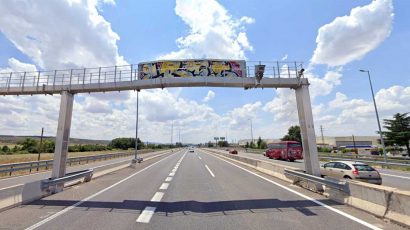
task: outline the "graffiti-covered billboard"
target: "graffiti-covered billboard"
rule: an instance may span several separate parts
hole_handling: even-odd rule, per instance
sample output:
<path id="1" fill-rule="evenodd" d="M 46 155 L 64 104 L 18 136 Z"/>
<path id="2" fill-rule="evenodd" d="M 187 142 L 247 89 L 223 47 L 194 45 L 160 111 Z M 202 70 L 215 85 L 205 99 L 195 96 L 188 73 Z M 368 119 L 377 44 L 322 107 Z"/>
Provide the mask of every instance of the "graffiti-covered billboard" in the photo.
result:
<path id="1" fill-rule="evenodd" d="M 199 76 L 206 77 L 246 77 L 246 64 L 244 60 L 215 60 L 203 59 L 201 60 L 174 60 L 166 61 L 146 62 L 138 64 L 139 79 L 149 79 L 165 77 L 195 77 Z"/>

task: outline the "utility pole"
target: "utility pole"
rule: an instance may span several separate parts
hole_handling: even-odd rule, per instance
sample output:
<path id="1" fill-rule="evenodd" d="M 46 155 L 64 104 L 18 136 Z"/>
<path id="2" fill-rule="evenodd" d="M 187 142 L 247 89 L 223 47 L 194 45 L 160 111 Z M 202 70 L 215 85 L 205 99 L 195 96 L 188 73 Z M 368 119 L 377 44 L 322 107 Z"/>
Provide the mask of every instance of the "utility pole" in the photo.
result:
<path id="1" fill-rule="evenodd" d="M 42 145 L 44 130 L 44 128 L 42 128 L 41 133 L 40 140 L 40 144 L 38 154 L 38 161 L 40 161 L 40 156 L 42 149 Z M 39 167 L 37 167 L 37 171 L 39 171 Z"/>
<path id="2" fill-rule="evenodd" d="M 353 144 L 355 153 L 357 154 L 356 148 L 356 144 L 355 139 L 353 134 L 352 133 Z"/>
<path id="3" fill-rule="evenodd" d="M 171 127 L 171 149 L 173 145 L 173 122 L 172 120 Z"/>
<path id="4" fill-rule="evenodd" d="M 179 131 L 178 135 L 179 137 L 179 141 L 180 145 L 182 145 L 181 141 L 180 128 L 179 126 Z"/>
<path id="5" fill-rule="evenodd" d="M 323 128 L 323 127 L 321 124 L 320 128 L 322 141 L 322 146 L 323 148 L 325 144 L 324 141 Z"/>
<path id="6" fill-rule="evenodd" d="M 40 161 L 40 156 L 42 149 L 43 136 L 44 132 L 44 128 L 42 128 L 41 132 L 40 143 L 38 157 L 38 161 Z M 37 169 L 38 171 L 38 168 Z"/>
<path id="7" fill-rule="evenodd" d="M 248 119 L 250 120 L 251 136 L 251 145 L 253 146 L 254 139 L 253 136 L 253 130 L 252 119 Z"/>
<path id="8" fill-rule="evenodd" d="M 370 72 L 369 70 L 358 70 L 361 72 L 367 72 L 370 86 L 371 91 L 374 105 L 376 115 L 378 126 L 380 136 L 380 140 L 383 150 L 383 154 L 385 163 L 387 163 L 387 154 L 383 137 L 383 134 L 381 128 L 380 121 L 379 117 L 376 103 L 374 93 L 371 79 Z"/>

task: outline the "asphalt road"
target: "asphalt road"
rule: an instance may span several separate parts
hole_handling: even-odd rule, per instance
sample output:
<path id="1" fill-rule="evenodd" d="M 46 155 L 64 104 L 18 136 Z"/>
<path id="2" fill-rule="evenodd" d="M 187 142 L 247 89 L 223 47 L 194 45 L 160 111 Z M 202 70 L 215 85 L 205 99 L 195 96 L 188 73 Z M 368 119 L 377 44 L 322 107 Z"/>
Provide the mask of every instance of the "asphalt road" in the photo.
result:
<path id="1" fill-rule="evenodd" d="M 403 229 L 398 226 L 381 220 L 366 213 L 350 207 L 332 202 L 316 194 L 247 168 L 234 164 L 197 148 L 194 152 L 182 151 L 139 164 L 136 168 L 126 168 L 81 185 L 75 186 L 62 192 L 42 199 L 27 205 L 11 209 L 0 213 L 1 228 L 10 229 L 147 229 L 219 229 L 235 230 L 248 229 L 369 229 Z"/>
<path id="2" fill-rule="evenodd" d="M 130 157 L 115 158 L 110 160 L 91 162 L 88 164 L 84 164 L 72 166 L 71 167 L 67 166 L 67 173 L 72 172 L 93 168 L 95 172 L 102 170 L 108 167 L 111 167 L 129 162 L 135 157 L 134 156 Z M 43 171 L 45 172 L 35 173 L 20 176 L 16 176 L 0 179 L 0 190 L 5 188 L 39 180 L 45 179 L 51 177 L 51 171 Z M 144 158 L 152 156 L 160 153 L 157 152 L 151 152 L 140 155 Z M 0 227 L 1 230 L 1 224 Z"/>
<path id="3" fill-rule="evenodd" d="M 400 189 L 410 191 L 410 172 L 406 172 L 402 171 L 385 169 L 377 169 L 380 173 L 382 177 L 383 180 L 382 185 Z M 266 157 L 261 154 L 241 152 L 238 152 L 238 155 L 255 159 L 263 160 L 293 167 L 304 169 L 304 161 L 302 160 L 298 160 L 294 162 L 292 162 L 277 160 L 270 159 Z"/>

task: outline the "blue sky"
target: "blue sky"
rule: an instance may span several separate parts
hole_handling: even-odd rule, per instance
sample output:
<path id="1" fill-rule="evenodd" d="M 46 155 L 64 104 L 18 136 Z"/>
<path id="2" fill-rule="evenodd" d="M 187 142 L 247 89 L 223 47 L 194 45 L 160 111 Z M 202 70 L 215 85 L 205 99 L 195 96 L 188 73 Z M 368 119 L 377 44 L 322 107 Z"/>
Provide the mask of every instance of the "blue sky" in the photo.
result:
<path id="1" fill-rule="evenodd" d="M 410 79 L 405 67 L 410 63 L 408 42 L 410 38 L 410 2 L 385 0 L 335 1 L 314 0 L 310 1 L 288 1 L 186 0 L 166 1 L 162 0 L 136 1 L 61 1 L 57 3 L 27 1 L 5 1 L 0 4 L 0 71 L 37 70 L 61 68 L 105 66 L 168 58 L 243 58 L 249 61 L 276 61 L 287 57 L 286 61 L 303 61 L 312 84 L 311 93 L 316 127 L 325 126 L 325 135 L 374 135 L 377 128 L 367 76 L 357 70 L 370 69 L 381 116 L 387 118 L 398 112 L 410 112 Z M 190 142 L 204 142 L 215 136 L 228 135 L 230 140 L 249 138 L 249 118 L 254 122 L 254 137 L 275 138 L 283 136 L 290 125 L 298 123 L 293 93 L 289 90 L 250 90 L 222 88 L 180 88 L 161 91 L 157 90 L 142 93 L 141 135 L 144 140 L 167 142 L 170 138 L 170 125 L 173 121 L 181 130 L 183 140 Z M 90 95 L 77 95 L 71 136 L 95 139 L 108 139 L 118 136 L 132 136 L 134 132 L 135 94 L 128 92 Z M 47 126 L 46 131 L 50 136 L 55 134 L 59 96 L 48 97 L 34 96 L 30 97 L 7 97 L 0 99 L 0 111 L 2 134 L 24 135 L 37 133 L 41 126 Z M 48 16 L 40 19 L 34 10 L 41 5 L 41 14 Z M 12 121 L 12 115 L 18 116 L 20 122 Z M 185 39 L 185 44 L 177 41 L 181 38 Z M 39 123 L 33 124 L 31 118 Z"/>

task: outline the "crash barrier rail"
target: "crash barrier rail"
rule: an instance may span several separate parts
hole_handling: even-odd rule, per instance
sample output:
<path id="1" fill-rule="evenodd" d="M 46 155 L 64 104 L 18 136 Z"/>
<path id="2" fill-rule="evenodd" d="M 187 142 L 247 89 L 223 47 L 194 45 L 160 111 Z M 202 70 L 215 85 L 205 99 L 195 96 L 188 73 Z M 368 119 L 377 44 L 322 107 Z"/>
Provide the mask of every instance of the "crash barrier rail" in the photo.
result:
<path id="1" fill-rule="evenodd" d="M 322 160 L 339 160 L 341 161 L 346 160 L 351 161 L 355 161 L 372 164 L 377 165 L 388 166 L 409 167 L 410 167 L 410 160 L 404 159 L 397 159 L 397 157 L 388 159 L 388 163 L 384 162 L 384 157 L 376 156 L 352 155 L 350 156 L 343 155 L 339 156 L 331 156 L 327 155 L 319 154 L 319 159 Z M 251 149 L 247 149 L 246 152 L 251 153 L 263 154 L 264 152 L 263 150 Z M 382 162 L 381 157 L 383 160 Z"/>
<path id="2" fill-rule="evenodd" d="M 34 170 L 39 171 L 41 168 L 46 170 L 51 169 L 53 164 L 53 160 L 44 160 L 42 161 L 36 161 L 19 163 L 5 164 L 0 165 L 0 174 L 6 174 L 11 177 L 13 172 L 24 171 L 28 171 L 29 174 Z M 74 164 L 80 164 L 83 162 L 88 163 L 91 161 L 105 160 L 113 158 L 117 158 L 129 156 L 134 155 L 134 153 L 129 153 L 121 152 L 119 153 L 113 153 L 101 155 L 86 156 L 80 157 L 76 157 L 68 158 L 66 164 L 70 166 Z"/>
<path id="3" fill-rule="evenodd" d="M 54 186 L 68 182 L 82 178 L 84 178 L 84 182 L 88 182 L 91 180 L 93 173 L 93 169 L 86 169 L 88 170 L 83 170 L 75 172 L 73 172 L 65 174 L 65 176 L 58 178 L 51 178 L 44 180 L 41 181 L 42 190 L 43 189 L 48 189 L 53 186 Z"/>
<path id="4" fill-rule="evenodd" d="M 295 183 L 301 180 L 306 180 L 315 183 L 319 184 L 324 185 L 331 188 L 337 189 L 342 191 L 347 192 L 349 191 L 347 183 L 344 181 L 330 180 L 325 178 L 319 177 L 313 175 L 307 174 L 304 172 L 300 171 L 292 170 L 285 168 L 284 171 L 285 176 L 292 178 L 294 182 Z"/>
<path id="5" fill-rule="evenodd" d="M 345 160 L 361 162 L 366 163 L 379 165 L 386 166 L 395 166 L 406 167 L 410 167 L 410 163 L 406 163 L 390 162 L 375 161 L 362 159 L 358 158 L 359 159 L 354 158 L 332 157 L 319 156 L 320 159 L 330 160 L 347 161 Z"/>

